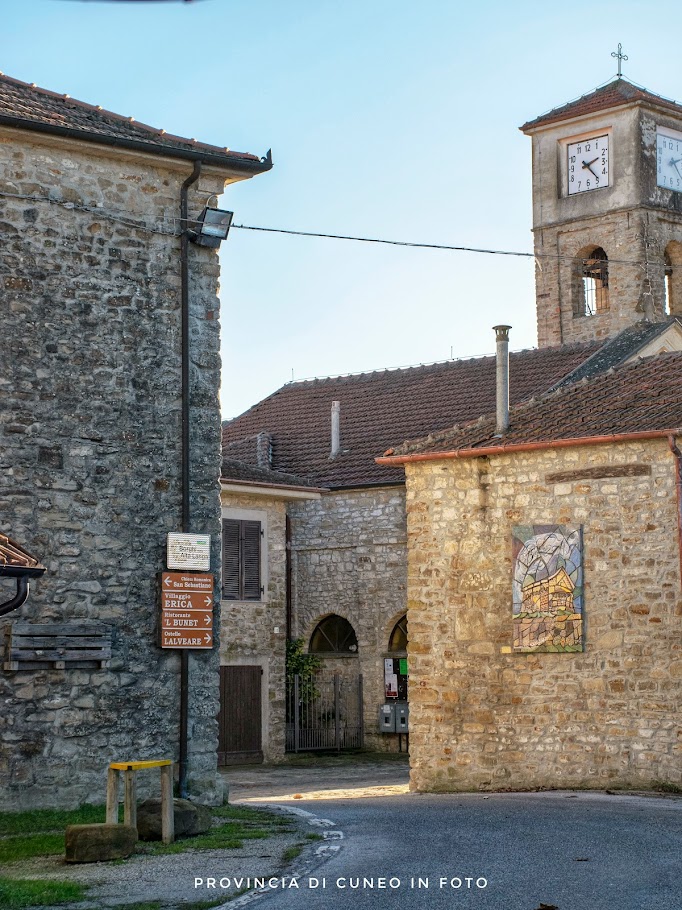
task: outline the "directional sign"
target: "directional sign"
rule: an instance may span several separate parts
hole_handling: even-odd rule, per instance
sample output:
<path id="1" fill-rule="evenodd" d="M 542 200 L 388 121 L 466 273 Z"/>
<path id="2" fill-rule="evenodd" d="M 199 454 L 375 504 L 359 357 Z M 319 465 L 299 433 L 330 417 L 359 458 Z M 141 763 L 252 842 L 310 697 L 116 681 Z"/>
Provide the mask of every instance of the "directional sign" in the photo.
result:
<path id="1" fill-rule="evenodd" d="M 181 648 L 210 649 L 213 644 L 213 574 L 163 572 L 161 578 L 161 648 Z"/>

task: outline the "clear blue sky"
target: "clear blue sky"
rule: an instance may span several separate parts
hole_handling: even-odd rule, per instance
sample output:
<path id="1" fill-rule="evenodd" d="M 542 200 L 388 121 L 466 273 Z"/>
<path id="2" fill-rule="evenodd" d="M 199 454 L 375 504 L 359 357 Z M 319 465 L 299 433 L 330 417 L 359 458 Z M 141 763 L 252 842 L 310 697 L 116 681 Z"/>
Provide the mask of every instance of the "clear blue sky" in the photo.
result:
<path id="1" fill-rule="evenodd" d="M 236 223 L 513 250 L 531 250 L 530 141 L 517 131 L 519 124 L 608 80 L 617 69 L 610 55 L 620 41 L 629 57 L 624 76 L 668 97 L 682 99 L 682 72 L 679 62 L 679 2 L 586 2 L 411 0 L 217 0 L 133 3 L 72 0 L 26 0 L 3 4 L 0 67 L 6 74 L 76 97 L 181 135 L 262 155 L 272 146 L 275 169 L 229 190 L 222 202 L 234 210 Z M 223 414 L 233 417 L 292 378 L 383 368 L 493 351 L 492 324 L 512 323 L 512 349 L 535 346 L 533 260 L 386 247 L 234 231 L 222 250 Z"/>

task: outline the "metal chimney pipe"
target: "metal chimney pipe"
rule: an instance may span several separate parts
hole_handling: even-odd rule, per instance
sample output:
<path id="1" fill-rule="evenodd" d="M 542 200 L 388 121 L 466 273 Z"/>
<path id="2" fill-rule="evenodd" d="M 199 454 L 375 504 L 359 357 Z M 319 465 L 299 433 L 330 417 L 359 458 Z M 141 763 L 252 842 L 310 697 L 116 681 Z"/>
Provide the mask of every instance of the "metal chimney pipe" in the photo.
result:
<path id="1" fill-rule="evenodd" d="M 340 419 L 341 405 L 340 401 L 333 401 L 331 411 L 331 458 L 337 457 L 340 453 L 341 448 L 340 437 Z"/>
<path id="2" fill-rule="evenodd" d="M 498 325 L 493 327 L 496 333 L 496 433 L 500 435 L 505 433 L 509 428 L 509 332 L 512 326 L 506 325 Z"/>

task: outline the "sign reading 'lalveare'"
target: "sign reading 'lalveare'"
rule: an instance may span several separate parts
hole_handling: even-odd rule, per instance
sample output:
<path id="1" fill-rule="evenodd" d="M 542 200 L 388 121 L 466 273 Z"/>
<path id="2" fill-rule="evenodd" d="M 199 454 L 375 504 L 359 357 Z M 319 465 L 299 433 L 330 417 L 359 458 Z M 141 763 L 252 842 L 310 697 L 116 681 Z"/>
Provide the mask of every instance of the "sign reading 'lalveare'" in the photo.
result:
<path id="1" fill-rule="evenodd" d="M 213 575 L 207 574 L 164 572 L 162 575 L 161 648 L 181 648 L 210 649 L 213 644 Z"/>

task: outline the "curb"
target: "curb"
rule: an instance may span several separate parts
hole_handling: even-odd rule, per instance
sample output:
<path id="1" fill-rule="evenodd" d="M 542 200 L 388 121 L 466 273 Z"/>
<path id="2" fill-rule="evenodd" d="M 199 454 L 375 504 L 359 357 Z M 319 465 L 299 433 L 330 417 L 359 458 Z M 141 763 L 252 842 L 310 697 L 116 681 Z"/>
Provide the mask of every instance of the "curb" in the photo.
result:
<path id="1" fill-rule="evenodd" d="M 335 827 L 335 822 L 329 819 L 320 817 L 300 808 L 264 803 L 259 806 L 272 811 L 287 812 L 303 820 L 314 829 L 320 829 L 324 840 L 314 850 L 304 848 L 296 863 L 287 869 L 287 875 L 270 876 L 269 878 L 281 878 L 296 879 L 307 876 L 330 858 L 339 854 L 343 845 L 344 833 Z M 252 890 L 238 897 L 228 900 L 223 904 L 216 906 L 213 910 L 232 910 L 243 907 L 252 902 L 274 893 L 279 889 L 265 887 Z"/>

